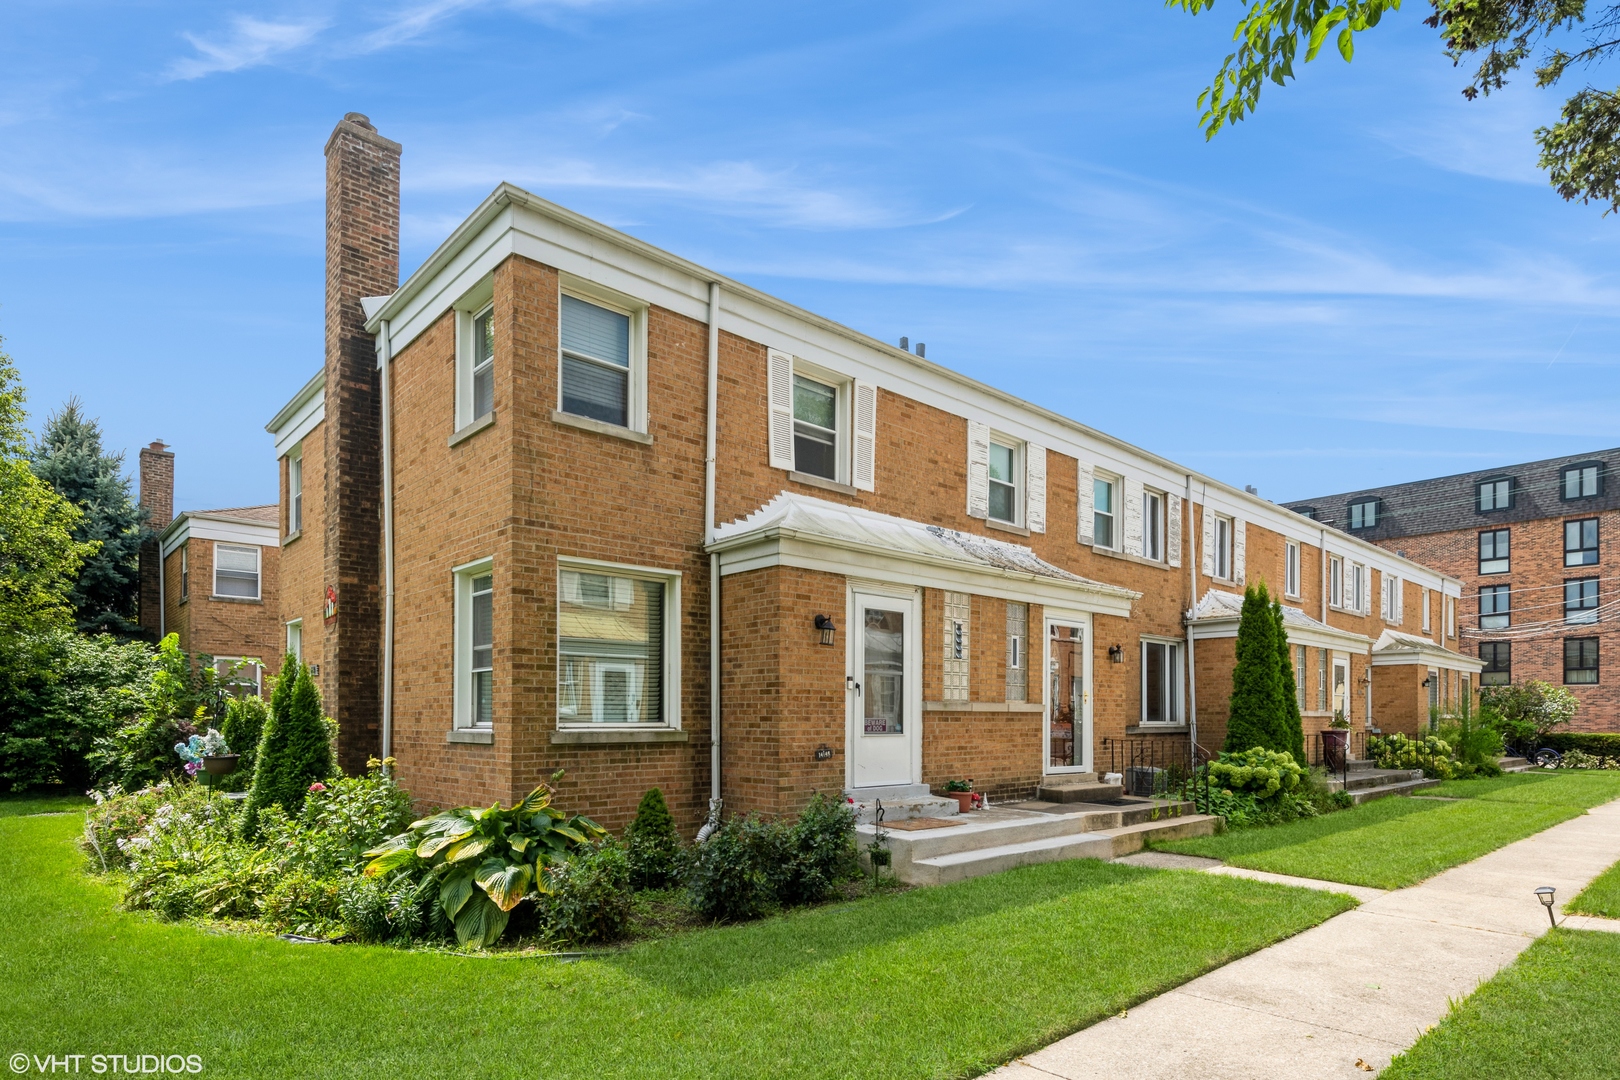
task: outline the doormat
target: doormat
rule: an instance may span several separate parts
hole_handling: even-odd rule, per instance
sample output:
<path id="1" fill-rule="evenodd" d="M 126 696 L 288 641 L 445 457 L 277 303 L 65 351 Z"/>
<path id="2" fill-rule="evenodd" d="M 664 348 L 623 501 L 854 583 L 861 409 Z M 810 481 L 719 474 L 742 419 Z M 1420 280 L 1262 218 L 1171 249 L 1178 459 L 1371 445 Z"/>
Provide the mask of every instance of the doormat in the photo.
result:
<path id="1" fill-rule="evenodd" d="M 883 822 L 883 828 L 887 830 L 902 831 L 917 831 L 957 826 L 964 823 L 959 821 L 940 818 L 921 817 L 894 822 Z"/>

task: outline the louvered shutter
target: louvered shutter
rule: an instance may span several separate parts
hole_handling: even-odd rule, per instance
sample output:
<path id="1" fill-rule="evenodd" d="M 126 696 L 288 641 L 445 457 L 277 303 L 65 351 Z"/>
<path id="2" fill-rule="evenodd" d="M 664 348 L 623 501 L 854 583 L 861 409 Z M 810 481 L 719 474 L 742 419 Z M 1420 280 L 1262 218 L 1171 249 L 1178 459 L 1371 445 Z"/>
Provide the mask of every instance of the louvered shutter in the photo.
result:
<path id="1" fill-rule="evenodd" d="M 770 467 L 792 471 L 794 468 L 793 405 L 793 364 L 791 355 L 771 349 L 768 353 L 768 387 L 769 409 L 768 433 Z"/>
<path id="2" fill-rule="evenodd" d="M 1233 579 L 1237 585 L 1242 586 L 1246 583 L 1245 557 L 1246 537 L 1245 520 L 1233 518 Z"/>
<path id="3" fill-rule="evenodd" d="M 1166 497 L 1167 513 L 1167 562 L 1170 567 L 1180 567 L 1182 563 L 1182 497 L 1169 493 Z"/>
<path id="4" fill-rule="evenodd" d="M 1396 577 L 1395 584 L 1395 603 L 1394 620 L 1397 626 L 1404 622 L 1404 580 Z"/>
<path id="5" fill-rule="evenodd" d="M 988 474 L 990 430 L 986 424 L 967 420 L 968 443 L 967 482 L 967 513 L 970 518 L 988 519 Z"/>
<path id="6" fill-rule="evenodd" d="M 856 381 L 853 388 L 854 407 L 852 483 L 855 488 L 866 491 L 875 491 L 875 446 L 877 402 L 877 390 L 874 384 Z"/>
<path id="7" fill-rule="evenodd" d="M 1204 575 L 1210 577 L 1214 577 L 1214 546 L 1215 542 L 1214 525 L 1214 515 L 1209 505 L 1205 503 L 1202 507 L 1201 550 L 1201 570 Z"/>
<path id="8" fill-rule="evenodd" d="M 1025 452 L 1026 472 L 1026 523 L 1032 533 L 1046 533 L 1046 479 L 1047 453 L 1046 448 L 1032 444 L 1026 444 Z"/>
<path id="9" fill-rule="evenodd" d="M 1126 478 L 1121 485 L 1124 489 L 1124 549 L 1127 553 L 1139 556 L 1143 555 L 1143 493 L 1141 481 L 1131 478 Z"/>
<path id="10" fill-rule="evenodd" d="M 1094 529 L 1095 522 L 1094 497 L 1095 470 L 1093 466 L 1083 461 L 1079 461 L 1077 471 L 1077 543 L 1090 547 L 1095 544 Z"/>

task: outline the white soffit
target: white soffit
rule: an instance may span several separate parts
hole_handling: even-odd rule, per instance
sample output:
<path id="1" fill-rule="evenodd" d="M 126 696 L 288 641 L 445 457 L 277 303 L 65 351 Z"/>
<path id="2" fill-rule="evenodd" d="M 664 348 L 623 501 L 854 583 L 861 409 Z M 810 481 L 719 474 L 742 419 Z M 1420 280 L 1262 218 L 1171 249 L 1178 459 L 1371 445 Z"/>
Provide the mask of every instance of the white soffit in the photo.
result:
<path id="1" fill-rule="evenodd" d="M 1362 634 L 1337 628 L 1313 618 L 1300 609 L 1283 604 L 1282 608 L 1285 630 L 1290 644 L 1332 649 L 1352 649 L 1364 653 L 1373 640 Z M 1244 599 L 1242 595 L 1210 588 L 1195 607 L 1189 624 L 1190 634 L 1196 640 L 1237 637 Z"/>
<path id="2" fill-rule="evenodd" d="M 1431 640 L 1386 628 L 1373 648 L 1371 662 L 1373 666 L 1386 666 L 1418 664 L 1459 671 L 1478 672 L 1485 666 L 1482 660 L 1445 649 Z"/>
<path id="3" fill-rule="evenodd" d="M 280 547 L 279 526 L 274 523 L 216 515 L 189 513 L 183 514 L 165 530 L 161 538 L 162 554 L 165 558 L 191 538 L 265 547 Z"/>
<path id="4" fill-rule="evenodd" d="M 754 515 L 720 526 L 707 550 L 718 554 L 722 576 L 775 566 L 787 566 L 908 585 L 965 591 L 1029 603 L 1061 606 L 1127 618 L 1140 592 L 1085 579 L 1042 560 L 1027 547 L 783 491 Z"/>
<path id="5" fill-rule="evenodd" d="M 264 429 L 274 436 L 276 457 L 281 458 L 299 444 L 324 418 L 324 394 L 325 372 L 323 367 L 272 419 Z"/>

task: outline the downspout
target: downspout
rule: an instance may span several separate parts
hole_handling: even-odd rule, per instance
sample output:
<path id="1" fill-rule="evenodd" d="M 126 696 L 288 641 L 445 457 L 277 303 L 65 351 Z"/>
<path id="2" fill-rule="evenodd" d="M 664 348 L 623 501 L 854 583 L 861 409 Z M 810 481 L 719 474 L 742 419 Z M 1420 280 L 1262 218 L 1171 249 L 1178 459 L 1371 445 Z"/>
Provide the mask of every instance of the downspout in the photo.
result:
<path id="1" fill-rule="evenodd" d="M 1328 601 L 1330 586 L 1328 579 L 1328 554 L 1326 548 L 1326 529 L 1319 527 L 1319 548 L 1321 567 L 1320 587 L 1321 599 L 1321 621 L 1326 625 L 1328 614 Z"/>
<path id="2" fill-rule="evenodd" d="M 1198 531 L 1193 528 L 1194 520 L 1192 494 L 1192 475 L 1186 474 L 1184 503 L 1186 507 L 1187 521 L 1185 532 L 1187 536 L 1187 558 L 1189 573 L 1190 597 L 1187 621 L 1187 679 L 1188 723 L 1190 764 L 1195 770 L 1197 765 L 1196 672 L 1194 646 L 1193 624 L 1197 601 L 1197 577 L 1199 564 Z"/>
<path id="3" fill-rule="evenodd" d="M 704 541 L 706 545 L 714 539 L 716 506 L 716 464 L 720 297 L 721 291 L 719 282 L 711 282 L 709 289 L 706 440 L 704 506 Z M 720 622 L 720 578 L 718 553 L 711 553 L 709 587 L 709 690 L 711 749 L 711 815 L 721 795 Z"/>
<path id="4" fill-rule="evenodd" d="M 164 580 L 166 569 L 166 559 L 163 552 L 163 544 L 160 535 L 157 541 L 158 549 L 158 569 L 157 574 L 159 598 L 159 636 L 160 642 L 166 635 L 165 631 L 166 627 L 166 604 L 164 584 Z"/>
<path id="5" fill-rule="evenodd" d="M 383 508 L 384 612 L 381 734 L 381 755 L 385 760 L 391 757 L 392 725 L 392 685 L 394 650 L 394 613 L 395 585 L 394 566 L 391 433 L 391 333 L 389 320 L 383 320 L 380 331 L 381 387 L 382 494 Z"/>

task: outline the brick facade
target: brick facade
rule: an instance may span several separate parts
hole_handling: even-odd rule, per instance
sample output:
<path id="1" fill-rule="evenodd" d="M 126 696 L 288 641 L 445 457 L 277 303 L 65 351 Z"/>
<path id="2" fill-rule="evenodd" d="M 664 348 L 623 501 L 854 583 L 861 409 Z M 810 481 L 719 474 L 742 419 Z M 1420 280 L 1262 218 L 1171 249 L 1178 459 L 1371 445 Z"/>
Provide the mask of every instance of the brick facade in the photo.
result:
<path id="1" fill-rule="evenodd" d="M 159 638 L 161 595 L 159 584 L 160 562 L 157 536 L 169 525 L 174 515 L 174 456 L 161 441 L 155 441 L 139 451 L 139 504 L 147 513 L 146 526 L 150 531 L 140 545 L 138 557 L 139 601 L 139 623 L 144 634 L 153 640 Z"/>

